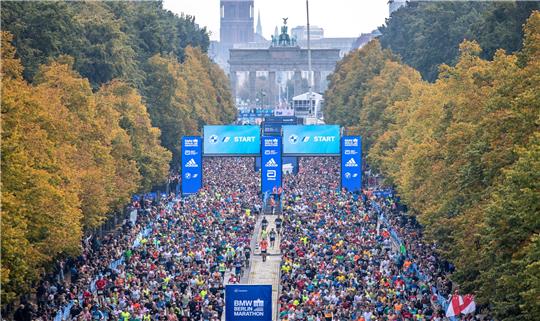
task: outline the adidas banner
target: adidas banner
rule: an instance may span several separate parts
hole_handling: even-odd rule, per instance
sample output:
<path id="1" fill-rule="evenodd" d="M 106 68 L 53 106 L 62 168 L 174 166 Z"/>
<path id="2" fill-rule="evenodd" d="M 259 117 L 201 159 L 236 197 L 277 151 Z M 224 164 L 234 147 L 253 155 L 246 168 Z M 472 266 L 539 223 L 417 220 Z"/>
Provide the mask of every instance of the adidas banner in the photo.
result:
<path id="1" fill-rule="evenodd" d="M 264 136 L 262 137 L 261 176 L 261 187 L 262 193 L 271 193 L 275 190 L 278 190 L 282 184 L 282 164 L 281 145 L 282 141 L 280 136 Z"/>
<path id="2" fill-rule="evenodd" d="M 362 184 L 362 153 L 361 136 L 344 136 L 341 140 L 341 179 L 342 187 L 351 192 L 356 192 L 361 190 Z"/>
<path id="3" fill-rule="evenodd" d="M 187 195 L 195 193 L 202 187 L 202 141 L 200 137 L 186 136 L 182 138 L 182 153 L 181 157 L 182 171 L 182 194 Z"/>
<path id="4" fill-rule="evenodd" d="M 226 313 L 225 318 L 226 321 L 272 321 L 272 285 L 226 285 L 225 292 Z"/>

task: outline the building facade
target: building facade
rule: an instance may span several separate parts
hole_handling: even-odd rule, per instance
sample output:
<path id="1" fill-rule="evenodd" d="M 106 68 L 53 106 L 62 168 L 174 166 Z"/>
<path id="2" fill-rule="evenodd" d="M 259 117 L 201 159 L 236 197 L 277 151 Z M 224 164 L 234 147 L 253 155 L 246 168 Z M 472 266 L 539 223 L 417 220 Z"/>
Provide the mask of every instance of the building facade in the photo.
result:
<path id="1" fill-rule="evenodd" d="M 225 45 L 231 45 L 238 43 L 252 42 L 254 39 L 254 0 L 220 0 L 220 44 Z"/>
<path id="2" fill-rule="evenodd" d="M 298 26 L 291 29 L 291 33 L 292 37 L 296 37 L 297 41 L 301 42 L 306 41 L 307 43 L 307 26 Z M 310 40 L 319 40 L 324 38 L 324 29 L 320 27 L 316 26 L 311 26 L 310 24 Z"/>

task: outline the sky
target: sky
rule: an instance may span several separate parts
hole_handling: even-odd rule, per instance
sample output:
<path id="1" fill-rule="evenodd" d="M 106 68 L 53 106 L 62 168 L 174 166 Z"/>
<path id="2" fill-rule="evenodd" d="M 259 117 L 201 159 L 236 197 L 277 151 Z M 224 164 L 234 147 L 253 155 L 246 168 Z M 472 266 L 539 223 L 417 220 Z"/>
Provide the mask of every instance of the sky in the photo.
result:
<path id="1" fill-rule="evenodd" d="M 363 33 L 370 32 L 383 24 L 388 16 L 388 0 L 309 0 L 310 24 L 324 28 L 324 37 L 356 37 Z M 274 32 L 275 25 L 279 28 L 282 24 L 282 18 L 288 17 L 288 27 L 293 27 L 306 24 L 306 0 L 255 0 L 255 26 L 257 22 L 257 13 L 260 9 L 264 37 L 268 39 Z M 195 16 L 195 20 L 201 27 L 206 26 L 210 32 L 210 40 L 219 40 L 219 6 L 220 0 L 163 0 L 164 7 L 178 14 L 183 13 Z"/>

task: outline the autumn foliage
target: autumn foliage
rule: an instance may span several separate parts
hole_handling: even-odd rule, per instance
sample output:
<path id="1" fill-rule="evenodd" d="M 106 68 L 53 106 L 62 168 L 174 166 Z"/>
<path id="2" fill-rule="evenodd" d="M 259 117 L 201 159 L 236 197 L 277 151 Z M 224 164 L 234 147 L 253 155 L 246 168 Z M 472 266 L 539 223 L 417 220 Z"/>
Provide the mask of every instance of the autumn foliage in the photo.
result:
<path id="1" fill-rule="evenodd" d="M 21 295 L 30 293 L 30 287 L 57 258 L 78 255 L 82 234 L 99 227 L 115 212 L 122 210 L 134 193 L 149 191 L 154 186 L 164 183 L 171 167 L 179 167 L 181 135 L 199 135 L 203 124 L 230 123 L 236 115 L 226 76 L 218 66 L 210 61 L 205 52 L 209 44 L 208 32 L 196 24 L 194 17 L 174 14 L 163 8 L 161 1 L 133 2 L 14 2 L 2 4 L 3 33 L 1 50 L 2 104 L 2 142 L 1 293 L 3 306 Z"/>
<path id="2" fill-rule="evenodd" d="M 497 51 L 492 60 L 481 59 L 481 47 L 476 42 L 464 41 L 459 47 L 459 56 L 455 66 L 442 65 L 437 80 L 433 83 L 423 82 L 418 72 L 403 64 L 375 41 L 345 58 L 333 75 L 326 96 L 328 119 L 345 125 L 350 131 L 362 135 L 368 149 L 367 154 L 369 163 L 385 175 L 396 187 L 401 198 L 424 225 L 427 237 L 436 243 L 441 254 L 457 267 L 452 279 L 457 282 L 462 293 L 477 293 L 477 304 L 489 305 L 497 318 L 503 320 L 535 320 L 540 314 L 540 136 L 540 12 L 533 12 L 524 27 L 523 48 L 513 54 Z"/>

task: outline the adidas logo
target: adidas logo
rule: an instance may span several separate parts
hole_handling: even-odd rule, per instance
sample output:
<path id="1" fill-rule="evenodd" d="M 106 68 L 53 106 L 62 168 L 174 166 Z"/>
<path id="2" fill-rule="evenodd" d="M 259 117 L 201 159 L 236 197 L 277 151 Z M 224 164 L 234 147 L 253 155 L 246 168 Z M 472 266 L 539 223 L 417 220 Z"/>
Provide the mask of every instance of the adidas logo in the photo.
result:
<path id="1" fill-rule="evenodd" d="M 352 157 L 350 160 L 346 162 L 345 167 L 358 167 L 358 165 Z"/>
<path id="2" fill-rule="evenodd" d="M 198 167 L 198 165 L 196 161 L 192 158 L 192 159 L 188 161 L 185 165 L 185 167 Z"/>
<path id="3" fill-rule="evenodd" d="M 268 167 L 278 167 L 278 165 L 274 159 L 275 158 L 271 158 L 268 162 L 266 162 L 265 166 Z"/>

